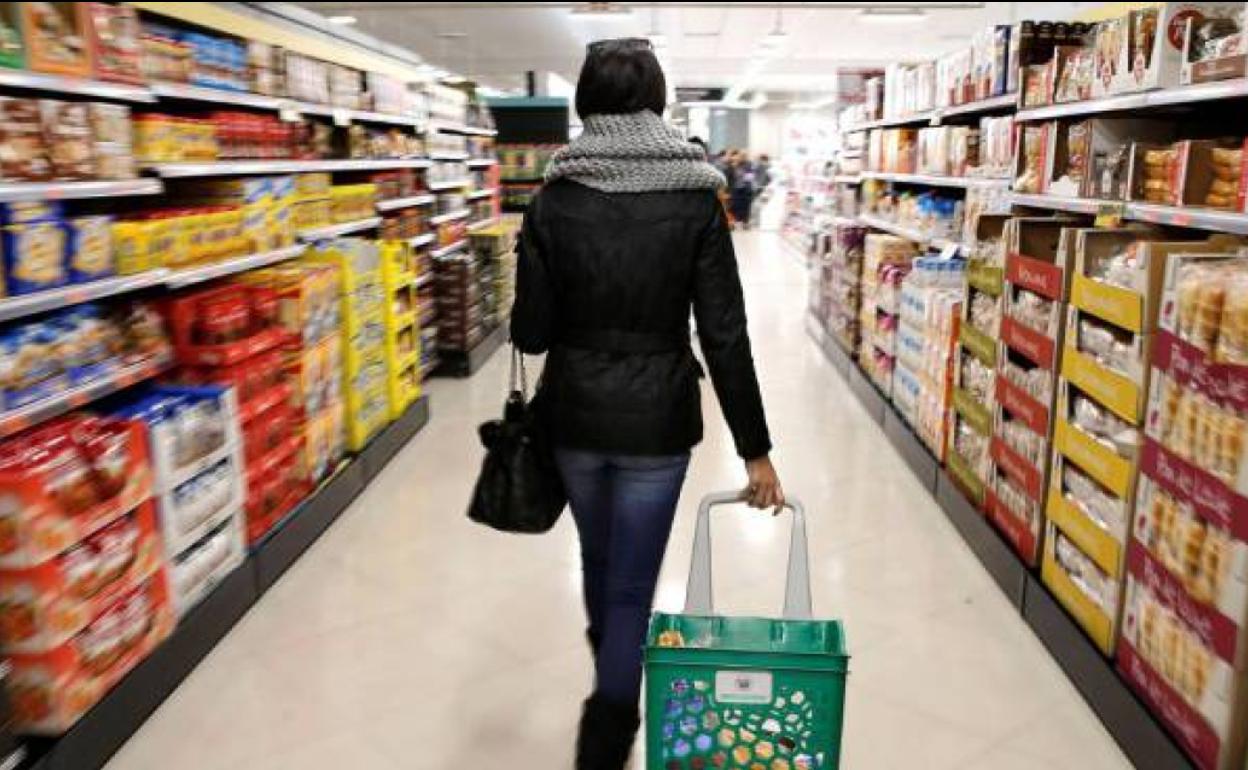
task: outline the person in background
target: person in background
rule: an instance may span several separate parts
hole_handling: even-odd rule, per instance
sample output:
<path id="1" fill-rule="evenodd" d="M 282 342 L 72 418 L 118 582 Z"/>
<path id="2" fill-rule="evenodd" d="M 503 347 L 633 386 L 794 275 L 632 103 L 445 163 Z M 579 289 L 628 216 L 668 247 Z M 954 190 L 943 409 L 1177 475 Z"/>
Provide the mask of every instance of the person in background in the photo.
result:
<path id="1" fill-rule="evenodd" d="M 755 194 L 755 177 L 753 168 L 746 153 L 741 152 L 735 155 L 734 170 L 729 178 L 731 209 L 734 220 L 739 223 L 745 229 L 749 229 L 751 210 Z"/>
<path id="2" fill-rule="evenodd" d="M 754 168 L 756 188 L 760 191 L 769 186 L 771 181 L 770 166 L 770 160 L 768 154 L 760 154 Z"/>
<path id="3" fill-rule="evenodd" d="M 544 184 L 526 211 L 519 243 L 516 293 L 511 322 L 512 341 L 523 353 L 547 355 L 533 409 L 550 437 L 580 539 L 589 642 L 595 665 L 595 685 L 582 713 L 576 747 L 577 770 L 622 770 L 638 729 L 643 647 L 657 580 L 692 451 L 703 435 L 700 380 L 705 375 L 692 351 L 688 320 L 692 308 L 705 361 L 749 482 L 744 498 L 756 508 L 776 508 L 785 498 L 770 458 L 771 442 L 751 350 L 741 284 L 728 223 L 715 195 L 725 182 L 701 152 L 662 120 L 666 97 L 665 78 L 648 39 L 606 40 L 589 46 L 574 100 L 585 131 L 552 157 Z"/>

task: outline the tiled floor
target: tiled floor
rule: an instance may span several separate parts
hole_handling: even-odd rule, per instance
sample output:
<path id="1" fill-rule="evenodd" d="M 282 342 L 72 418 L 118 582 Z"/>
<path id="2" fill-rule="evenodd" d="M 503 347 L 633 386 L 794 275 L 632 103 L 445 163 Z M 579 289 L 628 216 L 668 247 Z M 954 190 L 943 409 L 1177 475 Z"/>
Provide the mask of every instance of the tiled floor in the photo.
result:
<path id="1" fill-rule="evenodd" d="M 571 732 L 590 678 L 583 643 L 574 536 L 567 516 L 550 536 L 510 538 L 469 524 L 463 513 L 479 457 L 473 428 L 501 407 L 506 357 L 499 355 L 471 381 L 437 381 L 431 388 L 434 418 L 340 520 L 254 609 L 115 758 L 108 770 L 442 770 L 459 767 L 553 770 L 570 767 Z M 1112 770 L 1129 766 L 1096 718 L 989 579 L 926 492 L 917 484 L 804 333 L 804 271 L 774 233 L 738 235 L 756 353 L 777 448 L 775 456 L 788 492 L 801 497 L 810 511 L 816 614 L 844 618 L 854 656 L 847 701 L 846 770 L 1031 770 L 1041 768 Z M 717 597 L 726 611 L 774 614 L 780 603 L 786 530 L 775 519 L 743 513 L 724 517 L 716 533 Z M 742 484 L 742 469 L 708 398 L 708 439 L 696 454 L 657 601 L 666 610 L 681 606 L 695 504 L 701 493 Z"/>

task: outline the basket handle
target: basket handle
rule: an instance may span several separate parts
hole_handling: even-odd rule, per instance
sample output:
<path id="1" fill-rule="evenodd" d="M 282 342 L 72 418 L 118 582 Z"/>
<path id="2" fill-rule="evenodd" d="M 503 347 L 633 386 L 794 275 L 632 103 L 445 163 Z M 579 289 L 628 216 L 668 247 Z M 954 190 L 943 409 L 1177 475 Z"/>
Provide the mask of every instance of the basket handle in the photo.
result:
<path id="1" fill-rule="evenodd" d="M 712 579 L 712 553 L 710 527 L 710 511 L 715 506 L 745 502 L 744 492 L 729 491 L 707 494 L 699 504 L 684 614 L 710 616 L 714 614 Z M 783 618 L 790 620 L 809 620 L 812 616 L 812 608 L 809 563 L 804 508 L 798 499 L 788 498 L 783 506 L 793 512 L 793 519 L 787 572 Z"/>

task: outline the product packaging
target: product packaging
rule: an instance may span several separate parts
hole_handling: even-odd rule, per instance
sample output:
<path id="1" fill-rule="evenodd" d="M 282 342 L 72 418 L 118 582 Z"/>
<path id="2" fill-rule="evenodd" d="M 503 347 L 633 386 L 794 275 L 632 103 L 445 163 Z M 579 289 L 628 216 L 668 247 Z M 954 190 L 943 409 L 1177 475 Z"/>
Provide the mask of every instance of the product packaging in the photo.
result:
<path id="1" fill-rule="evenodd" d="M 23 37 L 26 48 L 26 65 L 32 70 L 62 75 L 89 76 L 92 69 L 91 44 L 91 22 L 89 16 L 89 3 L 67 2 L 27 2 L 18 4 L 23 12 Z"/>

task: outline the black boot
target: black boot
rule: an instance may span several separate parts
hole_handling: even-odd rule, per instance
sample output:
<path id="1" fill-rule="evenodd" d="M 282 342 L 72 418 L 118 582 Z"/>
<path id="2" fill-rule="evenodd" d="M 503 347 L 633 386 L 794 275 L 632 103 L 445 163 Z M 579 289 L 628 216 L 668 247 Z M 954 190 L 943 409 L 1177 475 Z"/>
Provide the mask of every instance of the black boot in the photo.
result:
<path id="1" fill-rule="evenodd" d="M 595 695 L 585 702 L 577 741 L 576 770 L 622 770 L 627 763 L 636 734 L 640 725 L 639 711 L 635 704 L 618 704 Z"/>

